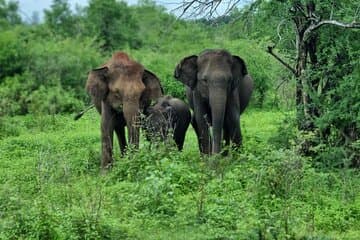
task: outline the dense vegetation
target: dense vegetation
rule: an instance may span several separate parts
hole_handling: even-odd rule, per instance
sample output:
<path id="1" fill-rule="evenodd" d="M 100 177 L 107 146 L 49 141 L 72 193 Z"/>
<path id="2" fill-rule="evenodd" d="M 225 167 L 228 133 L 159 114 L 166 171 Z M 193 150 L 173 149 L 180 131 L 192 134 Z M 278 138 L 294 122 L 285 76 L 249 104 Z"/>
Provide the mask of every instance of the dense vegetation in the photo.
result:
<path id="1" fill-rule="evenodd" d="M 306 90 L 310 100 L 312 126 L 305 131 L 299 126 L 296 77 L 265 51 L 269 45 L 275 44 L 279 56 L 293 65 L 295 61 L 294 34 L 290 7 L 308 1 L 255 1 L 240 9 L 234 9 L 228 16 L 209 20 L 180 20 L 152 1 L 142 1 L 133 6 L 113 0 L 89 0 L 88 6 L 72 11 L 66 0 L 54 0 L 41 22 L 36 16 L 25 21 L 19 16 L 17 3 L 0 0 L 0 239 L 358 239 L 360 235 L 360 181 L 358 168 L 360 164 L 360 61 L 360 31 L 327 26 L 316 31 L 316 63 L 311 60 L 301 77 L 311 83 Z M 72 121 L 73 114 L 91 102 L 84 89 L 88 71 L 102 64 L 116 50 L 124 50 L 150 70 L 158 75 L 167 94 L 184 98 L 184 87 L 173 79 L 173 71 L 179 60 L 185 56 L 198 53 L 207 48 L 225 48 L 243 58 L 257 84 L 250 107 L 242 116 L 241 125 L 244 137 L 243 149 L 228 156 L 200 157 L 194 132 L 191 128 L 187 135 L 183 152 L 177 152 L 173 146 L 151 145 L 143 139 L 139 150 L 121 157 L 116 149 L 116 162 L 111 172 L 104 176 L 99 175 L 100 156 L 99 115 L 92 110 L 77 122 Z M 319 16 L 347 21 L 358 21 L 359 17 L 355 1 L 316 1 Z"/>

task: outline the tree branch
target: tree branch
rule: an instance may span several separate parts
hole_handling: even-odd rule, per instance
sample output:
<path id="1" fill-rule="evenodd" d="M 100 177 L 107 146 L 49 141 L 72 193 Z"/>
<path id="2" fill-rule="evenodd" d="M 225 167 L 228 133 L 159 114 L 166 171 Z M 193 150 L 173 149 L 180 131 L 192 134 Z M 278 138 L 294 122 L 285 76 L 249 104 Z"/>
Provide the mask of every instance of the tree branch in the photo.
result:
<path id="1" fill-rule="evenodd" d="M 287 63 L 274 53 L 273 52 L 273 48 L 275 47 L 269 46 L 268 45 L 267 52 L 271 55 L 287 68 L 296 76 L 297 76 L 296 70 Z"/>
<path id="2" fill-rule="evenodd" d="M 311 32 L 316 30 L 322 26 L 325 25 L 333 25 L 344 28 L 360 28 L 360 23 L 358 22 L 344 23 L 334 20 L 324 20 L 315 24 L 311 24 L 305 31 L 303 37 L 304 35 L 304 40 L 307 40 Z"/>
<path id="3" fill-rule="evenodd" d="M 237 6 L 242 3 L 246 3 L 246 0 L 182 0 L 182 3 L 178 5 L 179 6 L 172 10 L 173 12 L 177 11 L 181 11 L 179 18 L 186 17 L 195 18 L 199 17 L 208 18 L 218 17 L 223 16 L 228 14 Z"/>

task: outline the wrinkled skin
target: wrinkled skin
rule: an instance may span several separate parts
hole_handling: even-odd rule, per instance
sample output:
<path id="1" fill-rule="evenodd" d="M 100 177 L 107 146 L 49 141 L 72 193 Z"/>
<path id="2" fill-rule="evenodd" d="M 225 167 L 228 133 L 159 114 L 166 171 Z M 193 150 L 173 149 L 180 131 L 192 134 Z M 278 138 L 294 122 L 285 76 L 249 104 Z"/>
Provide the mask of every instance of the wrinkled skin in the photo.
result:
<path id="1" fill-rule="evenodd" d="M 191 120 L 191 114 L 189 106 L 180 99 L 169 96 L 165 96 L 158 99 L 154 105 L 148 108 L 145 114 L 146 115 L 145 128 L 146 133 L 149 140 L 153 140 L 157 138 L 163 141 L 165 141 L 169 136 L 171 134 L 176 144 L 179 151 L 183 150 L 184 139 L 185 141 L 185 135 Z"/>
<path id="2" fill-rule="evenodd" d="M 101 163 L 102 169 L 108 168 L 112 162 L 113 134 L 114 130 L 118 138 L 121 152 L 124 153 L 127 144 L 125 136 L 125 128 L 127 126 L 129 142 L 137 147 L 139 143 L 139 128 L 140 112 L 148 107 L 152 101 L 161 96 L 163 92 L 159 80 L 154 74 L 147 70 L 139 63 L 129 58 L 127 54 L 123 52 L 116 52 L 109 61 L 99 68 L 93 70 L 89 73 L 86 85 L 86 90 L 89 93 L 96 108 L 101 115 L 101 130 L 102 152 L 102 161 Z"/>
<path id="3" fill-rule="evenodd" d="M 221 150 L 221 142 L 225 139 L 225 144 L 229 145 L 231 141 L 235 146 L 240 146 L 242 142 L 242 138 L 240 126 L 240 115 L 246 108 L 249 102 L 253 89 L 253 80 L 247 71 L 245 63 L 240 57 L 231 54 L 224 50 L 206 50 L 198 56 L 194 55 L 184 58 L 176 67 L 174 73 L 174 77 L 186 85 L 186 95 L 190 106 L 194 112 L 192 123 L 197 135 L 201 153 L 210 154 L 219 153 Z M 212 126 L 212 133 L 209 132 L 209 126 Z"/>

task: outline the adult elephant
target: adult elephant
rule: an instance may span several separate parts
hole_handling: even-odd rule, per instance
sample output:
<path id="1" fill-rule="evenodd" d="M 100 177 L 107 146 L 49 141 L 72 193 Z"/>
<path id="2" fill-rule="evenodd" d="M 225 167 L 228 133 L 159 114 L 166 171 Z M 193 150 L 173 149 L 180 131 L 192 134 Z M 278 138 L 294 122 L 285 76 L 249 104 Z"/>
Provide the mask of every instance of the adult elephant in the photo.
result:
<path id="1" fill-rule="evenodd" d="M 89 72 L 86 87 L 87 92 L 89 93 L 96 108 L 101 115 L 101 130 L 102 152 L 102 159 L 101 163 L 102 169 L 108 168 L 112 164 L 113 134 L 115 130 L 120 147 L 121 152 L 124 152 L 127 145 L 125 135 L 125 125 L 128 130 L 129 143 L 138 147 L 139 142 L 140 112 L 148 107 L 152 101 L 163 95 L 163 91 L 158 78 L 154 74 L 147 70 L 139 63 L 129 58 L 127 54 L 123 52 L 116 52 L 109 61 L 102 66 Z"/>
<path id="2" fill-rule="evenodd" d="M 229 145 L 231 140 L 237 147 L 241 145 L 242 139 L 240 125 L 240 114 L 244 111 L 248 104 L 253 90 L 253 80 L 248 73 L 244 60 L 237 56 L 231 54 L 225 50 L 205 50 L 199 56 L 193 55 L 184 58 L 175 68 L 174 77 L 186 85 L 186 93 L 190 106 L 194 112 L 194 116 L 192 123 L 198 137 L 200 152 L 208 154 L 221 152 L 221 142 L 223 137 L 226 145 Z M 209 133 L 209 126 L 212 126 L 212 134 Z"/>

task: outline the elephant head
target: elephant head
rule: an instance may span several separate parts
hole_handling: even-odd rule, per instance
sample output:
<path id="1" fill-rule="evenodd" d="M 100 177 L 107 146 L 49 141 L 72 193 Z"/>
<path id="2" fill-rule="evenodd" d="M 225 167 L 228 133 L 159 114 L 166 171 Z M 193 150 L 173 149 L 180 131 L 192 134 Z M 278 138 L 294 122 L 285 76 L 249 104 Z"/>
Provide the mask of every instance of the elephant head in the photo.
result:
<path id="1" fill-rule="evenodd" d="M 194 123 L 198 126 L 197 132 L 199 137 L 199 143 L 201 143 L 201 151 L 206 153 L 211 151 L 207 148 L 212 148 L 213 153 L 219 152 L 222 135 L 222 128 L 224 128 L 224 137 L 227 142 L 227 136 L 237 144 L 241 144 L 241 135 L 240 130 L 235 130 L 236 134 L 229 129 L 239 128 L 239 117 L 248 104 L 253 88 L 253 81 L 248 73 L 246 65 L 243 59 L 224 50 L 205 50 L 199 56 L 193 55 L 183 58 L 176 67 L 174 73 L 174 77 L 192 90 L 187 92 L 188 100 L 193 108 L 195 117 Z M 208 129 L 203 125 L 213 125 L 212 137 L 207 133 Z M 207 139 L 213 138 L 209 143 Z"/>
<path id="2" fill-rule="evenodd" d="M 231 89 L 238 87 L 239 91 L 241 113 L 244 111 L 248 104 L 251 96 L 254 85 L 253 84 L 253 80 L 248 73 L 246 65 L 243 59 L 238 56 L 234 55 L 230 56 L 230 54 L 227 58 L 227 63 L 223 65 L 225 65 L 224 70 L 227 68 L 228 73 L 232 78 L 228 87 Z M 201 71 L 200 76 L 204 76 L 204 69 L 198 70 L 200 65 L 204 66 L 204 63 L 198 62 L 199 57 L 196 55 L 192 55 L 182 59 L 175 69 L 174 73 L 174 77 L 181 82 L 192 89 L 194 89 L 197 84 L 199 71 Z M 213 50 L 206 50 L 199 56 L 203 59 L 207 59 L 212 58 Z M 218 69 L 222 66 L 217 66 L 216 69 Z M 223 61 L 220 56 L 220 61 Z"/>
<path id="3" fill-rule="evenodd" d="M 178 148 L 178 150 L 182 150 L 184 145 L 185 135 L 191 120 L 191 114 L 189 106 L 184 102 L 180 99 L 169 96 L 165 96 L 158 99 L 153 106 L 149 107 L 145 113 L 146 117 L 145 126 L 145 131 L 149 140 L 154 140 L 155 137 L 162 141 L 167 141 L 171 135 Z"/>
<path id="4" fill-rule="evenodd" d="M 156 138 L 160 138 L 160 140 L 164 141 L 168 135 L 168 131 L 171 129 L 173 124 L 176 120 L 176 113 L 174 108 L 166 101 L 161 102 L 157 101 L 155 105 L 148 108 L 147 109 L 145 115 L 147 116 L 146 118 L 145 125 L 146 131 L 149 136 L 147 137 L 150 139 L 155 137 Z"/>
<path id="5" fill-rule="evenodd" d="M 86 85 L 86 89 L 92 98 L 92 100 L 102 117 L 102 130 L 103 138 L 110 138 L 112 147 L 112 132 L 116 123 L 111 123 L 116 114 L 121 114 L 128 129 L 129 142 L 137 147 L 139 142 L 139 126 L 138 121 L 140 120 L 139 115 L 141 111 L 150 105 L 151 101 L 163 95 L 163 91 L 159 80 L 154 74 L 147 70 L 139 63 L 129 58 L 127 54 L 123 52 L 116 52 L 109 61 L 99 68 L 90 71 Z"/>

